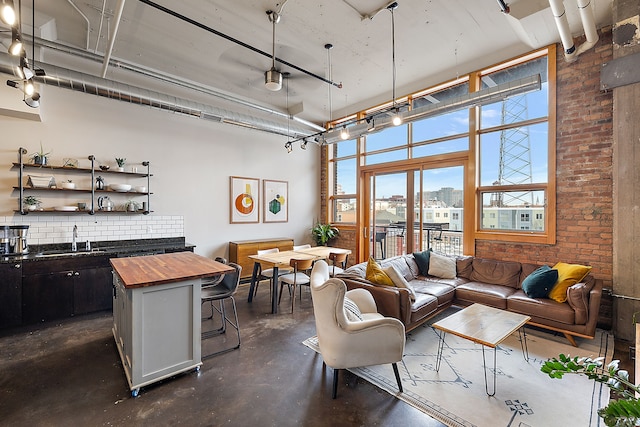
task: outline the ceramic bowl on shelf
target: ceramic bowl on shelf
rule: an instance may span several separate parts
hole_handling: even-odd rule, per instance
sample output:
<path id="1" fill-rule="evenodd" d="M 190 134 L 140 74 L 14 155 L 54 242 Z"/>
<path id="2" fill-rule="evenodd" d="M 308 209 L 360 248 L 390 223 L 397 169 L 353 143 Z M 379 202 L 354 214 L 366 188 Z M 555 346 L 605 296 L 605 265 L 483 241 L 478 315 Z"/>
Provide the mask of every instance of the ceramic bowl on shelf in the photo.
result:
<path id="1" fill-rule="evenodd" d="M 75 206 L 57 206 L 53 208 L 56 211 L 68 212 L 73 211 L 77 211 L 79 207 Z"/>
<path id="2" fill-rule="evenodd" d="M 71 182 L 61 182 L 60 185 L 61 188 L 66 189 L 75 189 L 75 183 Z"/>
<path id="3" fill-rule="evenodd" d="M 134 191 L 137 192 L 142 193 L 146 193 L 147 191 L 147 190 L 146 186 L 136 186 L 135 188 L 134 186 Z"/>
<path id="4" fill-rule="evenodd" d="M 109 186 L 111 190 L 118 192 L 127 192 L 131 190 L 131 185 L 127 184 L 110 184 Z"/>

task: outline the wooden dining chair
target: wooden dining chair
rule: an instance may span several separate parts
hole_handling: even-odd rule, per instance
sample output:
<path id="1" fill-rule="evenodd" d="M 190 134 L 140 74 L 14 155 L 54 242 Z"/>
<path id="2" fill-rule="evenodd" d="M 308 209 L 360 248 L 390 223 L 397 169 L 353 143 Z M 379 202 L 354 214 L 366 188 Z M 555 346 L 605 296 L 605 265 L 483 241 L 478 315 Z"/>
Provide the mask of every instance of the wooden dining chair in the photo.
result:
<path id="1" fill-rule="evenodd" d="M 284 284 L 287 284 L 289 288 L 291 299 L 291 309 L 293 314 L 295 299 L 296 287 L 300 285 L 305 285 L 309 286 L 310 282 L 310 278 L 308 274 L 304 273 L 312 268 L 313 264 L 313 259 L 298 259 L 292 258 L 290 261 L 290 265 L 293 269 L 293 273 L 286 274 L 279 276 L 280 288 L 280 294 L 278 300 L 278 304 L 280 303 L 282 296 L 282 292 Z M 303 296 L 300 290 L 300 298 Z"/>
<path id="2" fill-rule="evenodd" d="M 256 298 L 259 285 L 262 280 L 266 280 L 273 281 L 273 268 L 263 269 L 260 263 L 255 285 L 253 298 Z M 257 250 L 257 255 L 262 255 L 274 253 L 278 253 L 280 249 L 276 248 L 270 248 L 272 249 Z M 278 276 L 292 272 L 289 268 L 279 268 Z M 277 282 L 274 284 L 277 285 Z"/>
<path id="3" fill-rule="evenodd" d="M 330 269 L 330 276 L 333 277 L 337 274 L 343 273 L 346 268 L 348 258 L 348 254 L 344 253 L 330 252 L 328 259 L 331 261 Z"/>

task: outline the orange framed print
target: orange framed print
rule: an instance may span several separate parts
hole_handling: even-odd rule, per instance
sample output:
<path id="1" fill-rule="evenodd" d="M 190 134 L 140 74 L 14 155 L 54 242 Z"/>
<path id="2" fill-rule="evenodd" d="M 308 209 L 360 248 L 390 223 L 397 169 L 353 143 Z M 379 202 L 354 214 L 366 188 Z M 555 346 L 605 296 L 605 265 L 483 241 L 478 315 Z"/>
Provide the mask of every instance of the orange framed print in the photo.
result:
<path id="1" fill-rule="evenodd" d="M 263 180 L 263 198 L 264 202 L 263 217 L 263 222 L 288 222 L 288 206 L 289 202 L 288 197 L 288 181 Z"/>
<path id="2" fill-rule="evenodd" d="M 260 204 L 259 195 L 259 179 L 251 178 L 230 176 L 230 223 L 255 223 L 259 222 L 259 208 Z"/>

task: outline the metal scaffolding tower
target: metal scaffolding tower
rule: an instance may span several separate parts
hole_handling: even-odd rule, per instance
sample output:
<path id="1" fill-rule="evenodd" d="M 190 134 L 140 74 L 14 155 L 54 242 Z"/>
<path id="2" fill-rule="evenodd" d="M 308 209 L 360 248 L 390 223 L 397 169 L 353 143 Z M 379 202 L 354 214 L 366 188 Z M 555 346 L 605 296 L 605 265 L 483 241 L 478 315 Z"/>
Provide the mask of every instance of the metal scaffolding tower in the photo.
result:
<path id="1" fill-rule="evenodd" d="M 494 185 L 507 185 L 532 183 L 531 149 L 528 127 L 515 127 L 500 131 L 500 152 L 498 178 Z M 528 109 L 526 95 L 518 95 L 507 98 L 502 104 L 502 126 L 522 121 L 528 119 Z M 525 192 L 493 193 L 491 201 L 492 206 L 529 206 L 534 204 L 534 196 L 532 191 Z"/>

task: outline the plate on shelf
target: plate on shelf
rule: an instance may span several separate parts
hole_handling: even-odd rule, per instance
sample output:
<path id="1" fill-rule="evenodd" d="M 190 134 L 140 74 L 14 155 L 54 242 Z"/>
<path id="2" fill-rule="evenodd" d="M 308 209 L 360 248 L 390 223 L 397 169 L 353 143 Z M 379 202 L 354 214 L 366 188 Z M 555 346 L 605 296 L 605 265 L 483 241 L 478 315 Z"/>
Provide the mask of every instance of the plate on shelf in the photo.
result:
<path id="1" fill-rule="evenodd" d="M 77 206 L 57 206 L 53 208 L 56 211 L 61 211 L 66 212 L 75 211 L 79 210 Z"/>

